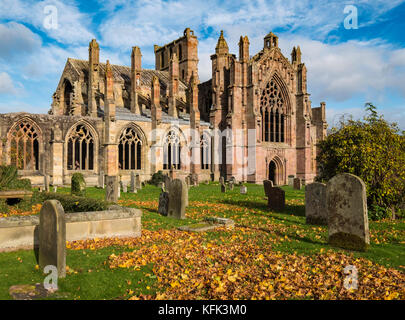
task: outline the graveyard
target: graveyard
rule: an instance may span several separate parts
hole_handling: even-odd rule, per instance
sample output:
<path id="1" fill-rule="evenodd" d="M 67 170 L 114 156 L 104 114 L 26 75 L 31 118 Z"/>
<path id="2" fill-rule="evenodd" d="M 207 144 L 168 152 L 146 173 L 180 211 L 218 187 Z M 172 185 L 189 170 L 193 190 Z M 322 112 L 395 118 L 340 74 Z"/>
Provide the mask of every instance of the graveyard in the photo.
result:
<path id="1" fill-rule="evenodd" d="M 69 232 L 66 233 L 65 264 L 65 276 L 58 279 L 58 290 L 54 292 L 37 293 L 37 299 L 100 299 L 123 300 L 164 299 L 328 299 L 405 299 L 405 258 L 404 254 L 405 234 L 405 223 L 403 219 L 384 219 L 377 221 L 368 220 L 369 242 L 365 250 L 345 249 L 328 242 L 328 225 L 307 221 L 305 201 L 308 186 L 295 187 L 291 186 L 271 187 L 270 197 L 266 196 L 265 186 L 258 184 L 231 184 L 220 181 L 186 187 L 187 205 L 181 205 L 184 215 L 178 218 L 160 213 L 159 200 L 163 191 L 161 186 L 146 184 L 135 193 L 125 188 L 120 190 L 120 195 L 115 208 L 133 208 L 141 211 L 141 234 L 136 236 L 89 237 L 79 240 L 68 241 Z M 35 290 L 35 285 L 43 282 L 45 277 L 41 262 L 34 249 L 19 250 L 1 250 L 0 255 L 0 299 L 11 299 Z M 36 192 L 34 191 L 31 209 L 26 206 L 1 213 L 3 218 L 34 217 L 40 214 L 44 202 L 35 203 Z M 356 290 L 344 288 L 345 275 L 344 270 L 347 265 L 356 266 L 360 280 Z M 104 188 L 87 187 L 84 191 L 88 202 L 95 201 L 101 208 L 107 192 Z M 52 196 L 67 204 L 63 198 L 71 194 L 71 187 L 58 187 Z M 213 224 L 212 228 L 197 233 L 192 230 L 206 225 L 208 221 L 232 221 L 232 224 Z M 169 189 L 168 208 L 173 197 L 176 203 L 185 200 L 171 195 Z M 76 211 L 91 211 L 84 204 Z M 282 204 L 272 202 L 271 199 L 283 199 Z M 311 207 L 321 206 L 316 201 L 312 200 Z"/>

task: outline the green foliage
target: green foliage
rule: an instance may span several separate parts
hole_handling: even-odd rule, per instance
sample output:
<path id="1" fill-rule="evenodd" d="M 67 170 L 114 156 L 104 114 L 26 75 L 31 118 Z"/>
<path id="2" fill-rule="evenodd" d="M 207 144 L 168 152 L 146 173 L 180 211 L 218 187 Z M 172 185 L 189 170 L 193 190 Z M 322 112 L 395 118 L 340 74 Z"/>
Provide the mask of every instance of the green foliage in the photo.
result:
<path id="1" fill-rule="evenodd" d="M 317 159 L 320 170 L 320 174 L 317 179 L 321 181 L 327 181 L 337 174 L 342 173 L 349 173 L 359 176 L 365 183 L 367 187 L 367 200 L 372 218 L 386 217 L 387 213 L 382 213 L 382 208 L 391 208 L 398 209 L 402 200 L 405 196 L 405 139 L 404 132 L 401 132 L 395 123 L 389 123 L 377 114 L 376 107 L 368 102 L 365 107 L 368 114 L 363 120 L 353 121 L 355 120 L 341 121 L 339 128 L 334 128 L 324 141 L 319 142 L 320 151 Z"/>
<path id="2" fill-rule="evenodd" d="M 77 196 L 84 197 L 86 194 L 86 185 L 85 180 L 83 174 L 79 173 L 75 173 L 72 175 L 71 182 L 71 194 Z"/>
<path id="3" fill-rule="evenodd" d="M 95 199 L 76 196 L 67 194 L 48 192 L 42 192 L 41 197 L 42 201 L 50 200 L 54 199 L 60 201 L 64 209 L 64 211 L 68 213 L 73 212 L 83 212 L 100 211 L 107 210 L 110 203 L 99 199 Z"/>
<path id="4" fill-rule="evenodd" d="M 151 184 L 157 186 L 160 182 L 164 182 L 164 176 L 165 176 L 161 170 L 159 170 L 159 171 L 153 174 L 151 180 L 150 179 L 149 184 Z"/>
<path id="5" fill-rule="evenodd" d="M 0 190 L 31 190 L 31 183 L 29 179 L 18 179 L 18 172 L 17 167 L 16 167 L 12 165 L 8 166 L 4 165 L 0 165 Z"/>
<path id="6" fill-rule="evenodd" d="M 390 210 L 386 208 L 372 204 L 368 211 L 368 216 L 371 220 L 376 221 L 391 217 L 390 216 Z"/>

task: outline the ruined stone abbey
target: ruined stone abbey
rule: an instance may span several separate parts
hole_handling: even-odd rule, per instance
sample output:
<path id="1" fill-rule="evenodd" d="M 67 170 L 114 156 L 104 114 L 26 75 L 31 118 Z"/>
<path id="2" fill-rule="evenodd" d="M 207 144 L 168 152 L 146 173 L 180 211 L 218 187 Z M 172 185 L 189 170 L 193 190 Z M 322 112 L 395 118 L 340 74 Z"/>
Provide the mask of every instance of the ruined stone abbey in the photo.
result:
<path id="1" fill-rule="evenodd" d="M 200 84 L 198 73 L 198 38 L 188 27 L 182 37 L 162 46 L 155 45 L 155 70 L 143 69 L 141 49 L 132 47 L 131 68 L 99 61 L 99 46 L 95 39 L 89 43 L 89 61 L 68 58 L 53 98 L 51 109 L 48 114 L 16 113 L 0 114 L 0 158 L 3 163 L 16 165 L 21 175 L 31 179 L 33 185 L 42 185 L 46 174 L 53 185 L 69 184 L 73 172 L 82 172 L 88 185 L 98 185 L 101 177 L 119 177 L 128 181 L 132 172 L 138 173 L 143 181 L 148 180 L 154 172 L 174 170 L 179 178 L 193 174 L 200 181 L 234 177 L 239 181 L 259 183 L 269 178 L 277 185 L 285 185 L 290 174 L 312 182 L 316 174 L 317 142 L 326 136 L 325 103 L 312 109 L 307 86 L 307 71 L 299 47 L 293 47 L 290 61 L 280 52 L 277 35 L 270 33 L 264 37 L 263 49 L 255 55 L 249 55 L 249 38 L 240 36 L 238 57 L 230 52 L 222 31 L 212 56 L 212 78 Z"/>

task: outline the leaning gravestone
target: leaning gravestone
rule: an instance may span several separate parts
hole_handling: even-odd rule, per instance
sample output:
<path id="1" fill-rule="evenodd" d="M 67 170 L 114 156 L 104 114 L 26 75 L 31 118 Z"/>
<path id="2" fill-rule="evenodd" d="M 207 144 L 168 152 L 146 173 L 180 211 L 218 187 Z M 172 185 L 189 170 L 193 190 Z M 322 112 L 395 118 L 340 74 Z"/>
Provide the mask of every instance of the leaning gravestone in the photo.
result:
<path id="1" fill-rule="evenodd" d="M 171 217 L 179 219 L 185 219 L 185 211 L 188 201 L 188 188 L 185 182 L 179 179 L 174 179 L 168 187 L 169 198 L 168 211 L 168 217 Z"/>
<path id="2" fill-rule="evenodd" d="M 268 199 L 268 208 L 272 210 L 283 211 L 285 207 L 285 191 L 278 187 L 273 187 L 269 190 Z"/>
<path id="3" fill-rule="evenodd" d="M 305 193 L 305 206 L 306 224 L 312 224 L 327 225 L 327 220 L 326 193 L 326 185 L 318 182 L 314 182 L 306 186 Z"/>
<path id="4" fill-rule="evenodd" d="M 86 187 L 86 183 L 82 174 L 80 173 L 75 173 L 72 175 L 71 182 L 71 193 L 72 195 L 81 196 L 85 196 Z"/>
<path id="5" fill-rule="evenodd" d="M 118 191 L 119 193 L 118 181 L 117 176 L 107 176 L 105 177 L 106 187 L 106 193 L 105 200 L 109 202 L 115 202 L 115 204 L 118 200 Z"/>
<path id="6" fill-rule="evenodd" d="M 329 236 L 328 242 L 332 245 L 348 249 L 365 251 L 369 244 L 369 232 L 367 208 L 366 187 L 363 181 L 358 177 L 354 175 L 345 173 L 337 175 L 327 182 L 326 192 Z"/>
<path id="7" fill-rule="evenodd" d="M 269 197 L 270 190 L 273 188 L 273 182 L 270 180 L 264 180 L 263 182 L 265 195 L 268 197 Z"/>
<path id="8" fill-rule="evenodd" d="M 301 190 L 301 186 L 302 182 L 300 178 L 294 178 L 293 183 L 293 188 L 297 190 Z"/>
<path id="9" fill-rule="evenodd" d="M 60 278 L 65 277 L 66 273 L 66 227 L 64 209 L 58 200 L 49 200 L 44 202 L 40 211 L 39 236 L 39 265 L 42 269 L 49 265 L 55 266 L 58 272 L 58 277 Z"/>

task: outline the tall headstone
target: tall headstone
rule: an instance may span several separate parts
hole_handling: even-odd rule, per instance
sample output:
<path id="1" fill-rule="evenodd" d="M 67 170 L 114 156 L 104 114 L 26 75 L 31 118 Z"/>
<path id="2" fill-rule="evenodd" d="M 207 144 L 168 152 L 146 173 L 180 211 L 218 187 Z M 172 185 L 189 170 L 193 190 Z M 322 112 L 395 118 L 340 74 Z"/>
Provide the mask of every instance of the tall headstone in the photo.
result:
<path id="1" fill-rule="evenodd" d="M 46 192 L 49 192 L 50 190 L 50 176 L 46 174 L 44 176 L 44 188 Z"/>
<path id="2" fill-rule="evenodd" d="M 288 178 L 288 186 L 293 187 L 294 185 L 294 180 L 295 176 L 293 175 L 289 175 Z"/>
<path id="3" fill-rule="evenodd" d="M 42 269 L 49 265 L 55 266 L 58 271 L 58 277 L 61 278 L 65 277 L 66 273 L 66 227 L 64 209 L 58 200 L 49 200 L 44 202 L 40 211 L 39 238 L 39 264 Z"/>
<path id="4" fill-rule="evenodd" d="M 128 187 L 127 182 L 123 181 L 121 181 L 122 192 L 125 193 L 129 192 L 128 191 Z"/>
<path id="5" fill-rule="evenodd" d="M 140 179 L 140 175 L 138 174 L 136 174 L 135 179 L 135 185 L 138 190 L 142 189 L 142 184 Z"/>
<path id="6" fill-rule="evenodd" d="M 135 173 L 132 170 L 131 174 L 130 187 L 130 192 L 132 193 L 136 193 L 137 190 L 136 185 Z"/>
<path id="7" fill-rule="evenodd" d="M 345 173 L 337 175 L 328 181 L 326 188 L 326 198 L 328 215 L 329 243 L 335 246 L 354 250 L 365 251 L 369 244 L 369 231 L 367 207 L 366 187 L 363 181 L 355 175 Z"/>
<path id="8" fill-rule="evenodd" d="M 327 225 L 328 219 L 327 215 L 326 198 L 326 184 L 316 182 L 306 185 L 305 194 L 305 206 L 306 224 L 312 224 Z"/>
<path id="9" fill-rule="evenodd" d="M 273 188 L 273 182 L 270 180 L 264 180 L 263 182 L 265 195 L 268 197 L 269 197 L 270 190 Z"/>
<path id="10" fill-rule="evenodd" d="M 104 190 L 105 184 L 105 176 L 104 171 L 100 171 L 98 179 L 98 186 L 99 188 L 103 188 Z"/>
<path id="11" fill-rule="evenodd" d="M 300 178 L 294 178 L 293 183 L 293 188 L 297 190 L 301 190 L 301 188 L 302 182 Z"/>
<path id="12" fill-rule="evenodd" d="M 117 176 L 106 176 L 105 178 L 106 186 L 105 190 L 106 193 L 105 200 L 109 202 L 117 202 L 118 200 L 118 193 L 119 191 L 118 180 Z"/>
<path id="13" fill-rule="evenodd" d="M 273 187 L 269 190 L 268 199 L 268 205 L 269 209 L 279 211 L 283 211 L 285 207 L 285 191 L 278 187 Z"/>
<path id="14" fill-rule="evenodd" d="M 161 194 L 160 192 L 159 200 L 158 213 L 162 215 L 167 216 L 168 214 L 169 196 L 169 193 L 162 190 Z"/>
<path id="15" fill-rule="evenodd" d="M 169 195 L 168 216 L 179 219 L 185 219 L 185 211 L 188 201 L 188 188 L 185 182 L 179 179 L 174 179 L 170 184 L 169 189 L 168 187 Z"/>

